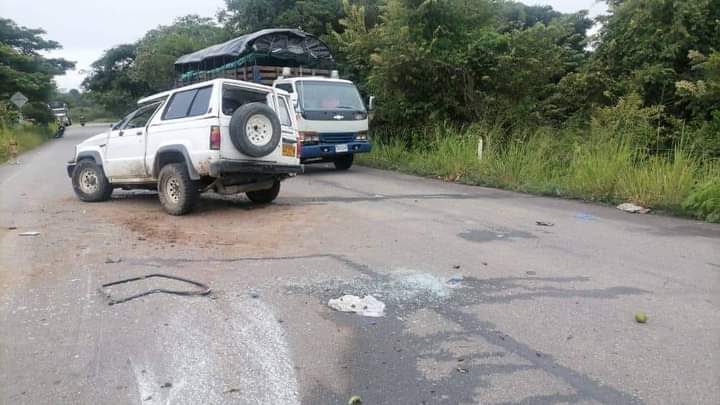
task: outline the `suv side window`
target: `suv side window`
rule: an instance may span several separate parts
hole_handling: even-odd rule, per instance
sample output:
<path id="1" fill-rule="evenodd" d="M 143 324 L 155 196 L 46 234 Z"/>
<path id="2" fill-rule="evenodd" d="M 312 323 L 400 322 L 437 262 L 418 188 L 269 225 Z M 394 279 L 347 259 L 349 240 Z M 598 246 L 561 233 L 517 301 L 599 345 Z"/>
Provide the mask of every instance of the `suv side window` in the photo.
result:
<path id="1" fill-rule="evenodd" d="M 288 84 L 285 83 L 281 84 L 277 84 L 276 87 L 282 90 L 289 92 L 289 93 L 293 93 L 293 87 L 291 84 L 287 83 Z"/>
<path id="2" fill-rule="evenodd" d="M 123 128 L 126 129 L 141 128 L 146 126 L 148 122 L 155 112 L 160 103 L 156 103 L 143 107 L 137 111 L 129 121 L 125 124 Z"/>
<path id="3" fill-rule="evenodd" d="M 170 100 L 162 118 L 166 120 L 197 116 L 207 113 L 209 105 L 209 101 L 212 90 L 212 86 L 196 89 L 186 90 L 174 94 Z"/>
<path id="4" fill-rule="evenodd" d="M 205 87 L 198 90 L 189 112 L 188 115 L 190 117 L 202 115 L 208 113 L 210 99 L 212 92 L 212 86 L 208 87 Z"/>

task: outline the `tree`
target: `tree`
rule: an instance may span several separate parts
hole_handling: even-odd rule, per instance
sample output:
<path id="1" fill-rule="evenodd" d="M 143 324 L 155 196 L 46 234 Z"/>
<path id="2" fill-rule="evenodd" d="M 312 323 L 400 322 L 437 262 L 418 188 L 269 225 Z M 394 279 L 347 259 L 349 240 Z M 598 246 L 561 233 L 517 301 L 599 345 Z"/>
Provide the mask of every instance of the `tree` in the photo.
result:
<path id="1" fill-rule="evenodd" d="M 191 15 L 179 18 L 171 25 L 158 27 L 150 31 L 136 43 L 120 45 L 106 51 L 103 56 L 91 65 L 91 73 L 83 82 L 83 86 L 97 102 L 101 103 L 108 111 L 116 115 L 121 115 L 134 107 L 138 99 L 155 92 L 166 90 L 172 86 L 175 78 L 174 63 L 179 56 L 221 42 L 226 39 L 224 30 L 210 19 Z"/>
<path id="2" fill-rule="evenodd" d="M 47 102 L 56 87 L 52 79 L 56 75 L 61 75 L 74 67 L 74 63 L 60 58 L 55 59 L 42 56 L 41 52 L 60 48 L 60 44 L 54 41 L 47 40 L 42 37 L 46 32 L 41 29 L 32 29 L 19 26 L 10 19 L 0 18 L 0 98 L 5 99 L 19 90 L 34 102 Z"/>
<path id="3" fill-rule="evenodd" d="M 515 3 L 500 3 L 515 12 L 509 13 L 494 1 L 484 0 L 390 0 L 382 7 L 378 25 L 368 26 L 363 7 L 345 3 L 347 17 L 340 20 L 343 32 L 335 32 L 334 39 L 343 66 L 356 80 L 367 81 L 367 91 L 376 94 L 382 106 L 377 117 L 391 124 L 405 125 L 409 122 L 417 125 L 440 119 L 461 123 L 502 116 L 507 120 L 546 122 L 566 113 L 547 101 L 557 92 L 557 87 L 564 77 L 579 70 L 588 58 L 586 48 L 586 32 L 592 25 L 585 12 L 565 15 L 548 8 L 529 7 Z"/>
<path id="4" fill-rule="evenodd" d="M 83 88 L 89 92 L 89 96 L 105 107 L 110 112 L 118 116 L 130 110 L 135 104 L 137 99 L 148 94 L 150 89 L 146 82 L 137 78 L 131 71 L 135 63 L 136 55 L 136 46 L 132 44 L 124 44 L 112 48 L 104 52 L 103 56 L 91 65 L 91 72 L 82 83 Z"/>
<path id="5" fill-rule="evenodd" d="M 610 14 L 602 19 L 603 25 L 596 42 L 597 48 L 593 61 L 594 69 L 601 71 L 619 85 L 609 89 L 616 98 L 637 91 L 646 105 L 665 105 L 669 112 L 680 118 L 691 118 L 695 112 L 678 93 L 675 83 L 693 78 L 693 62 L 688 56 L 692 50 L 705 56 L 720 49 L 720 0 L 700 0 L 688 1 L 666 0 L 609 0 Z"/>
<path id="6" fill-rule="evenodd" d="M 218 15 L 228 31 L 234 35 L 240 35 L 267 28 L 298 28 L 318 36 L 323 36 L 342 29 L 340 19 L 344 17 L 345 10 L 342 0 L 226 0 L 226 9 Z M 377 18 L 377 8 L 375 0 L 362 0 L 356 4 L 361 4 L 370 11 L 369 15 Z"/>
<path id="7" fill-rule="evenodd" d="M 136 53 L 133 67 L 131 73 L 136 80 L 143 82 L 153 91 L 160 91 L 171 87 L 175 79 L 174 62 L 180 56 L 222 42 L 227 39 L 225 31 L 210 18 L 204 18 L 194 15 L 189 15 L 178 19 L 170 26 L 160 26 L 148 32 L 136 45 Z"/>

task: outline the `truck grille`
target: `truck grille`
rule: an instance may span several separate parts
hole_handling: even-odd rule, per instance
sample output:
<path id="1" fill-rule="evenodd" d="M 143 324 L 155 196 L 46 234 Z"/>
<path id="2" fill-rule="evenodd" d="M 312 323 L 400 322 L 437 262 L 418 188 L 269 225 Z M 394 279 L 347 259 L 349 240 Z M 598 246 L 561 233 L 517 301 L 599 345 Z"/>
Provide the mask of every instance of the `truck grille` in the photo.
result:
<path id="1" fill-rule="evenodd" d="M 354 133 L 348 133 L 346 134 L 321 134 L 320 137 L 321 143 L 331 143 L 335 144 L 344 143 L 351 143 L 354 139 Z"/>

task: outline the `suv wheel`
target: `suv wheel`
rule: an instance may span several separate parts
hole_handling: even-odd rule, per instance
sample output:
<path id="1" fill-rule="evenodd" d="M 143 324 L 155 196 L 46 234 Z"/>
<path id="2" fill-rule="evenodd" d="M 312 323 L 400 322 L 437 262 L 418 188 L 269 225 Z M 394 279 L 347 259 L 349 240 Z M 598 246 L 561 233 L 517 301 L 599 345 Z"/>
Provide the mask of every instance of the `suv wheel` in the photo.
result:
<path id="1" fill-rule="evenodd" d="M 281 138 L 281 125 L 276 113 L 268 105 L 258 102 L 244 104 L 233 113 L 229 126 L 230 137 L 233 144 L 241 153 L 253 157 L 261 157 L 271 154 L 277 147 Z"/>
<path id="2" fill-rule="evenodd" d="M 268 189 L 262 190 L 250 191 L 246 193 L 247 197 L 253 202 L 259 204 L 267 204 L 275 200 L 279 193 L 280 189 L 280 181 L 275 181 L 272 187 Z"/>
<path id="3" fill-rule="evenodd" d="M 352 154 L 346 154 L 348 155 L 343 155 L 337 158 L 334 162 L 335 168 L 338 170 L 343 171 L 347 170 L 353 165 L 354 159 L 354 155 Z"/>
<path id="4" fill-rule="evenodd" d="M 159 199 L 164 210 L 171 215 L 182 215 L 191 211 L 194 207 L 199 197 L 199 184 L 190 178 L 186 165 L 179 163 L 172 163 L 162 167 L 159 174 L 158 185 Z"/>
<path id="5" fill-rule="evenodd" d="M 78 163 L 73 172 L 72 179 L 73 189 L 80 200 L 87 202 L 96 202 L 105 201 L 109 199 L 113 191 L 112 187 L 105 176 L 102 167 L 98 165 L 92 160 L 83 160 Z"/>

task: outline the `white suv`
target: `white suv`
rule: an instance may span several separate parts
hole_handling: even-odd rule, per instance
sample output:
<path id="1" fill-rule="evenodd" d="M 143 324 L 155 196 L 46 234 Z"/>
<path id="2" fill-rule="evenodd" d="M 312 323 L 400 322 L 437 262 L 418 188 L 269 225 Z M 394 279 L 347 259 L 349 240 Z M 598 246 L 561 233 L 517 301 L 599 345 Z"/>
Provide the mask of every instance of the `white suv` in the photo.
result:
<path id="1" fill-rule="evenodd" d="M 257 203 L 269 203 L 278 196 L 281 180 L 301 172 L 303 168 L 299 161 L 296 125 L 289 94 L 279 89 L 238 80 L 216 79 L 157 94 L 140 100 L 139 108 L 111 127 L 110 131 L 90 138 L 78 145 L 73 160 L 68 163 L 67 170 L 76 193 L 81 200 L 91 202 L 108 200 L 114 188 L 157 188 L 162 206 L 168 214 L 181 215 L 191 211 L 201 192 L 212 190 L 222 194 L 246 193 L 250 200 Z"/>

